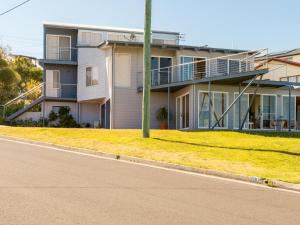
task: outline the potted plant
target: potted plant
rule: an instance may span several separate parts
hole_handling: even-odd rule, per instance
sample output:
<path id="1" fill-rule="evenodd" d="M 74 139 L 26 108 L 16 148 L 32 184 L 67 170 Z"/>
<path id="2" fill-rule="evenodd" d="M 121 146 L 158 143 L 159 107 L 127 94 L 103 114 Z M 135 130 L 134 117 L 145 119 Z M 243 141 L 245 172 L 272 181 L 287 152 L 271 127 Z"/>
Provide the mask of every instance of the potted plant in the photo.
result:
<path id="1" fill-rule="evenodd" d="M 163 107 L 159 109 L 156 114 L 156 119 L 159 121 L 160 125 L 160 129 L 168 129 L 168 109 L 167 111 L 166 107 Z"/>

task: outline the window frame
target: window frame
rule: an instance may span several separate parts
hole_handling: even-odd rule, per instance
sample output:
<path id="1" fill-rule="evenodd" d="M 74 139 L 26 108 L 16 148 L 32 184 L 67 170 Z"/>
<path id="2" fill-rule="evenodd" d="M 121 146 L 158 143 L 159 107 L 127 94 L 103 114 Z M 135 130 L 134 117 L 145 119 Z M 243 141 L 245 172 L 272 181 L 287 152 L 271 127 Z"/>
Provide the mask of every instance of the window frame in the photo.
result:
<path id="1" fill-rule="evenodd" d="M 53 60 L 66 61 L 71 61 L 72 59 L 72 37 L 69 35 L 62 35 L 50 34 L 46 34 L 46 56 L 45 58 L 49 60 Z M 49 51 L 48 42 L 48 36 L 50 36 L 57 37 L 58 39 L 58 58 L 56 59 L 49 59 L 48 56 L 48 49 Z M 69 58 L 68 60 L 61 60 L 60 45 L 60 37 L 65 37 L 69 38 L 70 42 L 69 49 L 70 49 Z"/>
<path id="2" fill-rule="evenodd" d="M 55 105 L 51 107 L 51 111 L 52 111 L 57 114 L 59 113 L 60 108 L 61 108 L 65 107 L 70 109 L 70 113 L 71 111 L 71 107 L 66 105 L 67 106 L 59 106 Z M 54 108 L 58 108 L 58 109 L 57 113 L 54 109 Z"/>
<path id="3" fill-rule="evenodd" d="M 161 69 L 167 68 L 169 67 L 164 67 L 160 68 L 161 61 L 160 63 L 161 58 L 170 59 L 171 61 L 171 65 L 170 67 L 174 66 L 173 65 L 173 57 L 169 56 L 153 55 L 151 55 L 151 85 L 153 85 L 152 74 L 153 76 L 153 70 L 159 71 L 158 72 L 158 78 L 157 83 L 160 84 L 160 75 Z M 154 69 L 152 67 L 152 58 L 157 58 L 158 60 L 158 68 Z M 171 70 L 170 81 L 171 83 L 172 81 L 172 72 Z M 156 85 L 155 85 L 153 86 L 158 86 Z"/>
<path id="4" fill-rule="evenodd" d="M 198 93 L 198 97 L 197 95 L 198 100 L 197 105 L 197 109 L 198 129 L 209 129 L 209 127 L 201 127 L 200 124 L 199 109 L 200 111 L 200 97 L 199 99 L 200 93 L 210 93 L 207 91 L 203 90 L 199 90 Z M 225 111 L 229 104 L 229 94 L 231 93 L 224 91 L 211 91 L 211 100 L 214 105 L 214 93 L 225 94 L 226 106 Z M 223 118 L 225 125 L 224 127 L 218 127 L 218 126 L 214 129 L 228 129 L 229 125 L 229 116 L 228 114 Z M 211 120 L 212 124 L 211 124 L 212 126 L 214 122 L 212 118 L 213 115 L 209 115 L 211 116 Z M 212 110 L 214 108 L 214 106 L 213 104 L 211 107 Z M 214 111 L 211 111 L 211 112 L 212 113 Z M 210 104 L 210 102 L 207 103 Z"/>
<path id="5" fill-rule="evenodd" d="M 85 77 L 86 81 L 85 84 L 86 82 L 86 87 L 90 87 L 95 86 L 99 84 L 99 76 L 96 77 L 95 71 L 95 67 L 93 66 L 86 66 L 85 69 Z M 87 70 L 90 68 L 91 69 L 90 74 L 91 72 L 90 77 L 90 84 L 88 84 L 87 74 Z M 95 79 L 96 78 L 98 79 Z"/>

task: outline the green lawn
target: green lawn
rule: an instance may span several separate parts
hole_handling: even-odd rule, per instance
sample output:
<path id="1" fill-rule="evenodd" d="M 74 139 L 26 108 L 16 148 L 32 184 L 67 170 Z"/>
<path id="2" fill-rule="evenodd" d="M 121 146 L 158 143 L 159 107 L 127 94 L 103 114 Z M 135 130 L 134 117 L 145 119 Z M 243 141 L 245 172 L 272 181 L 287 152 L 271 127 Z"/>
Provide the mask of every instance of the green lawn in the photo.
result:
<path id="1" fill-rule="evenodd" d="M 205 131 L 189 132 L 160 130 L 152 130 L 150 139 L 142 139 L 140 130 L 112 130 L 78 129 L 36 128 L 0 127 L 0 135 L 11 136 L 16 137 L 73 147 L 85 148 L 97 151 L 137 157 L 197 167 L 230 172 L 295 183 L 300 183 L 300 134 L 254 133 L 251 134 L 227 131 L 217 131 L 211 132 Z"/>

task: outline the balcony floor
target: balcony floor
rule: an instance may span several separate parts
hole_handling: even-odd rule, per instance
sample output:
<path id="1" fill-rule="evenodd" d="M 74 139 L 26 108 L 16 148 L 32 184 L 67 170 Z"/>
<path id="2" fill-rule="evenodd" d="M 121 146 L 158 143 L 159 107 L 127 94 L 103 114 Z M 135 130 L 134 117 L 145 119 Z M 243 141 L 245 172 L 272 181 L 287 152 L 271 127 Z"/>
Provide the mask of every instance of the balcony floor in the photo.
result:
<path id="1" fill-rule="evenodd" d="M 210 78 L 206 78 L 195 80 L 190 80 L 173 83 L 156 86 L 152 86 L 150 90 L 160 92 L 164 92 L 168 91 L 168 87 L 170 87 L 170 91 L 173 92 L 193 84 L 208 84 L 210 80 L 212 84 L 231 85 L 237 85 L 240 83 L 242 83 L 254 78 L 255 76 L 260 75 L 266 74 L 268 71 L 267 69 L 261 69 L 263 70 L 258 70 L 247 72 L 238 73 L 220 76 L 215 76 Z"/>

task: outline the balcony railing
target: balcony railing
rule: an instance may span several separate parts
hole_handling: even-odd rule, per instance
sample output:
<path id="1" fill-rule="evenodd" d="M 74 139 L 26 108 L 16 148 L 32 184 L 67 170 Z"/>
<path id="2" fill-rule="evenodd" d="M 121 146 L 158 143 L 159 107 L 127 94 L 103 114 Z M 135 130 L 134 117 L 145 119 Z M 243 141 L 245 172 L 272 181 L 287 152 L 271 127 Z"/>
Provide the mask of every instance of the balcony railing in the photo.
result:
<path id="1" fill-rule="evenodd" d="M 77 98 L 77 84 L 66 84 L 58 83 L 60 84 L 50 85 L 52 86 L 46 85 L 44 96 L 45 95 L 46 97 L 57 98 L 69 98 L 73 99 Z"/>
<path id="2" fill-rule="evenodd" d="M 183 82 L 186 81 L 199 80 L 204 78 L 220 76 L 227 76 L 240 73 L 254 71 L 255 69 L 255 58 L 262 55 L 266 55 L 266 49 L 258 50 L 259 51 L 244 52 L 236 54 L 202 60 L 194 61 L 190 63 L 185 63 L 168 67 L 157 69 L 151 70 L 151 86 L 158 86 L 173 83 Z M 138 88 L 143 86 L 142 76 L 138 75 Z"/>
<path id="3" fill-rule="evenodd" d="M 67 61 L 71 61 L 72 59 L 72 55 L 75 54 L 76 54 L 77 49 L 68 47 L 63 48 L 47 47 L 47 51 L 46 58 L 48 60 L 52 60 Z"/>

